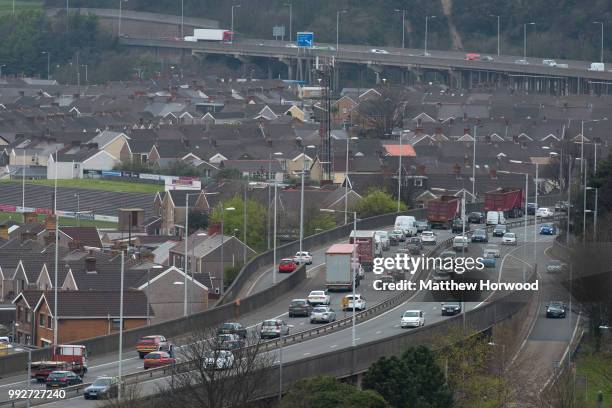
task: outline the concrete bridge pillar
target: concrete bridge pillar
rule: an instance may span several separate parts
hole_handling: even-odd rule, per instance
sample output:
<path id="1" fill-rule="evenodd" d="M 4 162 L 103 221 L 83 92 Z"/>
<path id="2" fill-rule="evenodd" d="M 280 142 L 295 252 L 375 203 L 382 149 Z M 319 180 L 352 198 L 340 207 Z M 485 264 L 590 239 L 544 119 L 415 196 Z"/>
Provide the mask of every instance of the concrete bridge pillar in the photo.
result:
<path id="1" fill-rule="evenodd" d="M 377 85 L 381 83 L 381 75 L 383 71 L 383 69 L 380 65 L 372 64 L 367 64 L 366 67 L 374 72 L 376 79 L 376 83 Z"/>
<path id="2" fill-rule="evenodd" d="M 283 63 L 287 66 L 288 76 L 288 78 L 286 79 L 292 80 L 294 79 L 293 62 L 293 60 L 291 59 L 280 58 L 279 61 Z"/>

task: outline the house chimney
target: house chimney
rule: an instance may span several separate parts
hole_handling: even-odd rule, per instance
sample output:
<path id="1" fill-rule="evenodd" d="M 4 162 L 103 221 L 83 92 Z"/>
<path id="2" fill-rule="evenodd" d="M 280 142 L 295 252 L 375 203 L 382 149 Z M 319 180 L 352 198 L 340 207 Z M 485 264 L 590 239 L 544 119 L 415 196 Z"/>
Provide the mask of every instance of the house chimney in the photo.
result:
<path id="1" fill-rule="evenodd" d="M 85 259 L 85 272 L 88 274 L 92 274 L 97 273 L 96 264 L 96 259 L 94 256 L 88 255 Z"/>
<path id="2" fill-rule="evenodd" d="M 0 238 L 6 240 L 10 239 L 9 238 L 8 228 L 10 228 L 6 225 L 0 225 Z"/>
<path id="3" fill-rule="evenodd" d="M 461 172 L 461 167 L 458 163 L 455 163 L 454 167 L 453 165 L 453 171 L 455 175 L 459 175 Z"/>
<path id="4" fill-rule="evenodd" d="M 470 128 L 466 127 L 464 129 L 464 135 L 466 134 L 470 134 Z"/>
<path id="5" fill-rule="evenodd" d="M 207 233 L 209 237 L 215 234 L 220 234 L 221 232 L 221 223 L 220 223 L 216 222 L 218 223 L 213 223 L 209 224 Z"/>

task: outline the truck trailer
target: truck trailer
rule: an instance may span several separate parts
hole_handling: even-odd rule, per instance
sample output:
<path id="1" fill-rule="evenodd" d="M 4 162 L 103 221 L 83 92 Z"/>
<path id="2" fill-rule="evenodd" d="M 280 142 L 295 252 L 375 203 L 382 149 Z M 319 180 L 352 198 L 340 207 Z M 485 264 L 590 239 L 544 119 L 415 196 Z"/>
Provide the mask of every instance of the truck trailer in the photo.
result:
<path id="1" fill-rule="evenodd" d="M 357 243 L 357 255 L 360 263 L 366 271 L 371 271 L 373 268 L 374 257 L 377 256 L 377 251 L 375 239 L 375 231 L 353 230 L 350 235 L 349 240 L 350 244 Z"/>
<path id="2" fill-rule="evenodd" d="M 333 244 L 326 252 L 326 288 L 331 291 L 352 290 L 352 277 L 354 272 L 357 277 L 354 285 L 359 286 L 359 281 L 358 273 L 359 266 L 357 263 L 357 247 L 352 244 Z M 353 265 L 353 260 L 356 263 Z"/>
<path id="3" fill-rule="evenodd" d="M 505 217 L 510 218 L 516 218 L 520 217 L 524 214 L 525 200 L 522 188 L 501 188 L 496 190 L 490 191 L 485 193 L 484 204 L 484 211 L 487 212 L 492 211 L 503 212 Z"/>
<path id="4" fill-rule="evenodd" d="M 460 210 L 461 200 L 454 196 L 441 196 L 440 198 L 428 201 L 427 204 L 427 219 L 430 224 L 431 228 L 450 229 L 453 221 L 457 217 Z"/>
<path id="5" fill-rule="evenodd" d="M 232 31 L 224 29 L 194 29 L 193 36 L 186 36 L 184 41 L 201 41 L 222 42 L 231 43 L 233 39 L 233 35 Z"/>

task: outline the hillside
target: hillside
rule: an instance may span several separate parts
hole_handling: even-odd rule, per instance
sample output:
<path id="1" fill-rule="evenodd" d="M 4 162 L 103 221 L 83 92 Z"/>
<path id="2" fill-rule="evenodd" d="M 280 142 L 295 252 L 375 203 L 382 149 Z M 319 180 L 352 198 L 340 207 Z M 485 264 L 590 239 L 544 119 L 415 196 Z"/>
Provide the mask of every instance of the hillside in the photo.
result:
<path id="1" fill-rule="evenodd" d="M 429 47 L 439 49 L 452 48 L 453 44 L 462 44 L 465 50 L 496 53 L 497 15 L 500 15 L 501 47 L 503 53 L 522 54 L 523 40 L 523 23 L 534 21 L 537 25 L 528 27 L 528 54 L 556 58 L 599 59 L 600 41 L 600 25 L 591 22 L 609 20 L 612 15 L 612 2 L 605 0 L 560 0 L 553 2 L 545 0 L 453 0 L 445 0 L 444 10 L 441 1 L 411 0 L 340 0 L 332 2 L 324 0 L 293 1 L 293 31 L 304 30 L 313 31 L 319 41 L 335 41 L 336 31 L 336 10 L 347 9 L 347 13 L 340 15 L 340 41 L 381 46 L 401 46 L 401 14 L 393 11 L 406 7 L 406 46 L 419 48 L 423 46 L 425 15 L 437 15 L 429 24 Z M 288 0 L 251 0 L 241 2 L 240 8 L 235 9 L 235 30 L 240 34 L 262 38 L 272 38 L 272 25 L 289 25 Z M 224 26 L 230 26 L 231 2 L 212 0 L 184 0 L 185 15 L 210 18 L 221 21 Z M 180 2 L 175 0 L 130 0 L 123 7 L 136 10 L 180 14 Z M 117 8 L 116 0 L 71 0 L 70 6 Z M 44 3 L 50 7 L 65 7 L 63 0 L 48 0 Z M 609 24 L 606 34 L 612 34 Z"/>

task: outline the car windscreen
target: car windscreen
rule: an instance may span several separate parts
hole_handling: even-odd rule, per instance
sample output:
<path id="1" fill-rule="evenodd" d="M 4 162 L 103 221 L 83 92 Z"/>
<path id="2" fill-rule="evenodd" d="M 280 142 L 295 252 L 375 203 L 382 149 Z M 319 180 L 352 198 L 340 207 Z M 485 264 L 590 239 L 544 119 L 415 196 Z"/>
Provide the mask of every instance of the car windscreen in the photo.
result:
<path id="1" fill-rule="evenodd" d="M 313 313 L 323 313 L 327 312 L 327 309 L 323 307 L 318 307 L 313 309 Z"/>
<path id="2" fill-rule="evenodd" d="M 277 322 L 273 321 L 264 321 L 262 324 L 262 326 L 273 327 L 280 325 Z"/>
<path id="3" fill-rule="evenodd" d="M 95 386 L 106 386 L 111 385 L 112 381 L 112 380 L 108 378 L 105 378 L 101 379 L 96 379 L 93 383 L 92 385 Z"/>
<path id="4" fill-rule="evenodd" d="M 406 317 L 419 317 L 419 313 L 418 312 L 410 311 L 409 312 L 405 312 L 403 316 Z"/>
<path id="5" fill-rule="evenodd" d="M 290 305 L 291 306 L 304 306 L 306 302 L 301 300 L 297 301 L 292 301 Z"/>

